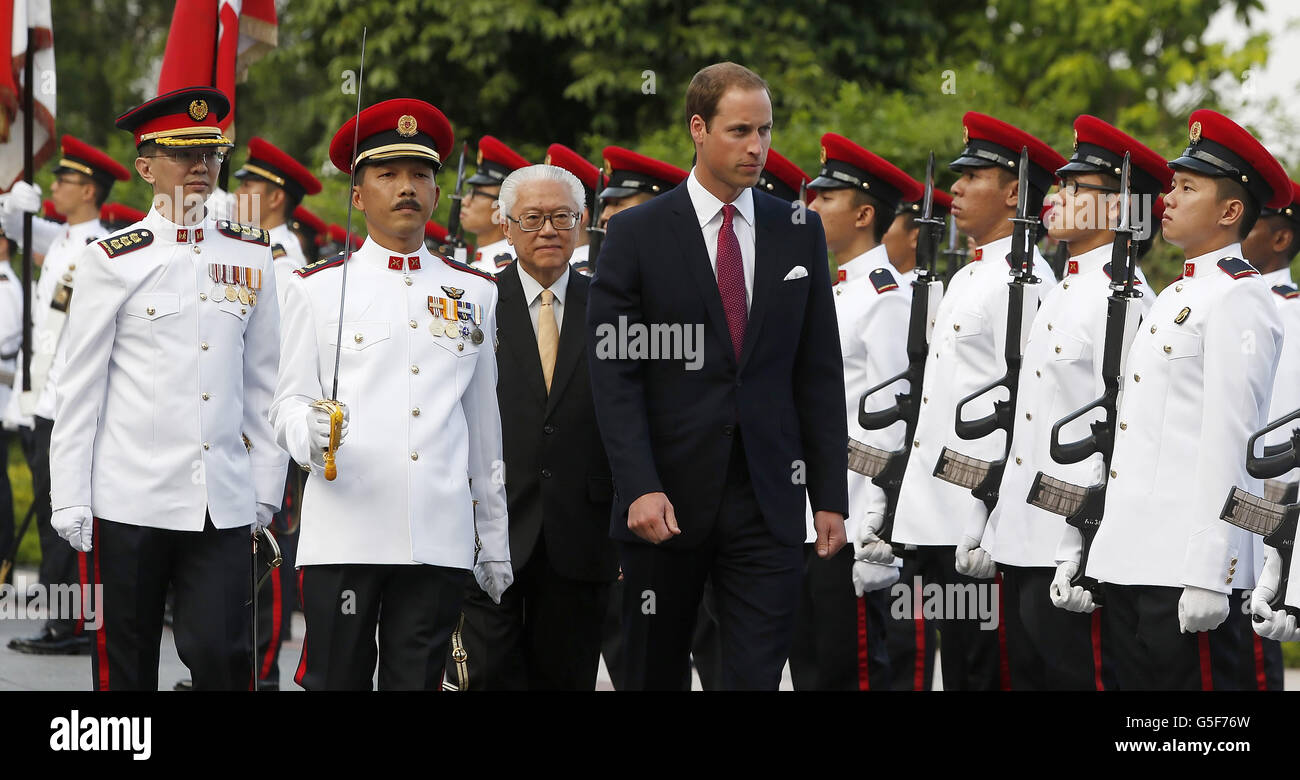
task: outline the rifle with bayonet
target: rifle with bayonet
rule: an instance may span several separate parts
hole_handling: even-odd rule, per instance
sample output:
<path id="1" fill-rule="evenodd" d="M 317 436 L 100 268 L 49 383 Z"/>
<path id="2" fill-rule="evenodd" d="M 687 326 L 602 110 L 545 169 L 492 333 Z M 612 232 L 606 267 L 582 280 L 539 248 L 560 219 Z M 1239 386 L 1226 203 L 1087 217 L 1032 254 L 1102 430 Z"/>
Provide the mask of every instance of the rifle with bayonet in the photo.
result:
<path id="1" fill-rule="evenodd" d="M 1297 484 L 1275 480 L 1300 465 L 1300 428 L 1293 427 L 1289 441 L 1265 447 L 1262 456 L 1254 455 L 1257 442 L 1266 435 L 1300 418 L 1300 410 L 1296 410 L 1273 422 L 1256 433 L 1248 440 L 1246 458 L 1247 471 L 1252 477 L 1267 480 L 1264 498 L 1233 486 L 1219 518 L 1262 537 L 1265 544 L 1277 550 L 1281 562 L 1279 583 L 1274 597 L 1267 605 L 1274 611 L 1283 609 L 1300 618 L 1300 609 L 1285 604 L 1296 532 L 1300 521 L 1300 506 L 1297 502 Z M 1253 615 L 1254 622 L 1264 622 L 1260 616 Z M 1280 485 L 1274 488 L 1271 497 L 1269 485 Z"/>
<path id="2" fill-rule="evenodd" d="M 1112 275 L 1108 300 L 1104 348 L 1102 360 L 1103 395 L 1055 423 L 1052 429 L 1049 450 L 1053 460 L 1064 465 L 1076 463 L 1099 453 L 1102 459 L 1103 479 L 1098 485 L 1077 486 L 1039 471 L 1026 500 L 1032 505 L 1064 517 L 1069 525 L 1079 530 L 1082 540 L 1080 560 L 1071 585 L 1083 587 L 1091 593 L 1096 604 L 1102 603 L 1096 580 L 1085 575 L 1091 545 L 1102 519 L 1111 460 L 1127 353 L 1140 320 L 1139 301 L 1143 293 L 1136 289 L 1136 265 L 1140 243 L 1139 231 L 1132 218 L 1130 156 L 1126 153 L 1121 171 L 1121 213 L 1112 248 L 1111 269 L 1123 269 Z M 1090 423 L 1091 435 L 1076 442 L 1065 443 L 1059 438 L 1065 426 L 1099 409 L 1103 417 Z"/>
<path id="3" fill-rule="evenodd" d="M 1016 216 L 1010 219 L 1014 224 L 1011 256 L 1013 278 L 1009 283 L 1005 351 L 1006 372 L 1002 377 L 960 400 L 955 408 L 955 431 L 960 438 L 968 440 L 980 439 L 1001 430 L 1005 433 L 1004 452 L 999 460 L 990 462 L 967 456 L 944 447 L 934 469 L 934 476 L 969 490 L 991 511 L 997 502 L 1002 475 L 1012 442 L 1018 381 L 1027 331 L 1036 311 L 1036 296 L 1027 300 L 1027 288 L 1036 288 L 1040 281 L 1033 273 L 1035 239 L 1039 221 L 1039 210 L 1030 203 L 1028 174 L 1029 156 L 1027 147 L 1022 147 L 1020 159 L 1018 199 Z M 994 400 L 993 413 L 974 420 L 963 420 L 963 409 L 972 402 L 998 389 L 1006 389 L 1008 400 Z"/>
<path id="4" fill-rule="evenodd" d="M 467 243 L 464 239 L 461 219 L 467 142 L 463 141 L 458 163 L 456 184 L 451 198 L 452 202 L 448 220 L 448 238 L 447 243 L 442 249 L 443 253 L 462 264 L 468 260 Z"/>
<path id="5" fill-rule="evenodd" d="M 933 214 L 934 155 L 931 151 L 928 161 L 921 216 L 915 220 L 919 225 L 916 273 L 911 285 L 912 297 L 907 339 L 908 366 L 905 371 L 867 390 L 860 399 L 858 419 L 860 426 L 867 430 L 881 430 L 903 419 L 905 425 L 904 446 L 896 451 L 888 452 L 849 438 L 849 468 L 870 478 L 887 495 L 883 524 L 877 535 L 885 542 L 890 542 L 898 498 L 908 459 L 918 420 L 922 386 L 932 327 L 943 291 L 935 269 L 935 260 L 944 222 Z M 895 405 L 884 410 L 867 411 L 867 401 L 873 394 L 900 381 L 908 381 L 908 390 L 895 396 Z"/>
<path id="6" fill-rule="evenodd" d="M 600 194 L 604 187 L 604 170 L 598 171 L 596 186 L 593 191 L 592 200 L 587 229 L 588 233 L 588 267 L 593 273 L 605 232 L 605 228 L 600 225 L 600 217 L 603 206 Z"/>
<path id="7" fill-rule="evenodd" d="M 956 273 L 967 261 L 970 253 L 965 247 L 964 240 L 959 234 L 954 216 L 949 215 L 947 222 L 948 228 L 947 246 L 942 253 L 946 262 L 944 273 L 942 278 L 945 285 L 949 284 Z"/>

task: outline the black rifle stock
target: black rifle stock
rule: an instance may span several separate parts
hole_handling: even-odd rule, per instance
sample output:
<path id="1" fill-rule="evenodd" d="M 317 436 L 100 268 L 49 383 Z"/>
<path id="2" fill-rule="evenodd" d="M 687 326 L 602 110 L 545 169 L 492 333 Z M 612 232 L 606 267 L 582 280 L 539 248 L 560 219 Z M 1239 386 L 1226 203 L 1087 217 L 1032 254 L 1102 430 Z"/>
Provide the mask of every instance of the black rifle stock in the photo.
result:
<path id="1" fill-rule="evenodd" d="M 599 171 L 597 177 L 597 185 L 593 193 L 591 207 L 591 212 L 588 219 L 588 262 L 589 270 L 593 273 L 605 232 L 605 228 L 600 225 L 599 221 L 601 212 L 603 208 L 603 203 L 600 194 L 604 186 L 604 171 Z"/>

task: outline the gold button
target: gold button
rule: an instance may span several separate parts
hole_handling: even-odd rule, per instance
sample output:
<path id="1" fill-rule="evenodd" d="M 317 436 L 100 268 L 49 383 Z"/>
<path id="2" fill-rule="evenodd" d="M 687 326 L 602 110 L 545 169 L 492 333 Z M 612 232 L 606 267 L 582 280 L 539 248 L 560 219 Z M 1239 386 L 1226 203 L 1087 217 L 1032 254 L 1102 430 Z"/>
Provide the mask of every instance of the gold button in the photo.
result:
<path id="1" fill-rule="evenodd" d="M 1031 413 L 1027 413 L 1025 414 L 1026 420 L 1032 420 L 1032 416 Z"/>
<path id="2" fill-rule="evenodd" d="M 418 366 L 419 365 L 412 365 L 410 369 L 411 373 L 414 374 L 419 374 L 420 370 Z"/>
<path id="3" fill-rule="evenodd" d="M 1235 567 L 1230 567 L 1229 574 L 1230 575 L 1235 575 Z"/>
<path id="4" fill-rule="evenodd" d="M 409 276 L 404 278 L 404 281 L 407 286 L 411 286 L 413 283 L 413 281 Z"/>
<path id="5" fill-rule="evenodd" d="M 202 400 L 206 401 L 210 399 L 210 394 L 206 392 L 203 392 L 201 396 Z"/>
<path id="6" fill-rule="evenodd" d="M 208 442 L 203 442 L 202 446 L 204 450 L 209 450 L 210 448 L 210 443 Z"/>
<path id="7" fill-rule="evenodd" d="M 923 403 L 928 403 L 928 397 L 923 396 Z"/>
<path id="8" fill-rule="evenodd" d="M 960 329 L 960 325 L 956 323 L 954 323 L 953 327 L 954 331 L 959 331 Z"/>
<path id="9" fill-rule="evenodd" d="M 1052 323 L 1048 323 L 1047 325 L 1047 329 L 1050 331 L 1053 330 L 1053 325 Z"/>
<path id="10" fill-rule="evenodd" d="M 201 249 L 199 246 L 195 245 L 194 247 L 193 245 L 193 250 L 194 254 L 201 254 Z"/>
<path id="11" fill-rule="evenodd" d="M 146 308 L 146 314 L 151 316 L 155 314 L 156 312 L 156 308 L 151 306 Z"/>
<path id="12" fill-rule="evenodd" d="M 1230 565 L 1233 566 L 1238 562 L 1238 558 L 1234 556 L 1231 560 Z"/>
<path id="13" fill-rule="evenodd" d="M 410 457 L 412 461 L 418 461 L 419 457 L 418 452 L 413 451 L 410 453 Z"/>
<path id="14" fill-rule="evenodd" d="M 354 342 L 359 344 L 363 342 L 363 334 L 357 332 L 354 336 Z"/>
<path id="15" fill-rule="evenodd" d="M 1060 353 L 1062 352 L 1062 347 L 1058 344 L 1055 348 L 1055 352 L 1059 354 Z"/>
<path id="16" fill-rule="evenodd" d="M 1117 478 L 1117 471 L 1115 470 L 1111 470 L 1110 472 L 1110 476 L 1112 479 Z"/>
<path id="17" fill-rule="evenodd" d="M 420 408 L 418 407 L 412 409 L 412 415 L 416 417 L 420 416 L 421 412 Z"/>
<path id="18" fill-rule="evenodd" d="M 1064 282 L 1063 284 L 1063 288 L 1066 289 L 1070 288 L 1069 287 L 1069 282 Z"/>
<path id="19" fill-rule="evenodd" d="M 205 293 L 200 293 L 199 296 L 200 300 L 207 300 L 208 298 L 207 294 Z"/>
<path id="20" fill-rule="evenodd" d="M 207 342 L 202 342 L 201 345 L 201 350 L 205 351 L 209 350 L 209 346 Z"/>
<path id="21" fill-rule="evenodd" d="M 1134 381 L 1136 382 L 1140 382 L 1140 375 L 1139 375 L 1135 373 L 1134 376 Z"/>
<path id="22" fill-rule="evenodd" d="M 73 263 L 69 263 L 68 267 L 67 268 L 68 271 L 75 271 L 76 267 L 77 266 Z"/>
<path id="23" fill-rule="evenodd" d="M 914 443 L 914 448 L 919 448 L 919 440 L 915 440 Z"/>
<path id="24" fill-rule="evenodd" d="M 409 326 L 413 329 L 417 328 L 417 321 L 413 319 L 409 321 Z"/>
<path id="25" fill-rule="evenodd" d="M 1163 350 L 1166 354 L 1170 354 L 1172 352 L 1172 348 L 1171 345 L 1164 345 Z"/>
<path id="26" fill-rule="evenodd" d="M 1156 334 L 1157 329 L 1155 325 L 1150 326 L 1150 333 L 1154 334 L 1155 332 Z"/>
<path id="27" fill-rule="evenodd" d="M 1039 370 L 1035 370 L 1035 376 L 1041 378 L 1041 371 Z"/>
<path id="28" fill-rule="evenodd" d="M 1181 292 L 1183 288 L 1183 284 L 1178 284 L 1174 287 L 1176 292 Z"/>
<path id="29" fill-rule="evenodd" d="M 458 342 L 457 345 L 458 351 L 463 351 L 464 349 L 464 343 L 462 342 Z"/>
<path id="30" fill-rule="evenodd" d="M 247 309 L 245 307 L 241 307 L 241 314 L 245 314 L 247 313 Z"/>
<path id="31" fill-rule="evenodd" d="M 1015 457 L 1015 462 L 1017 465 L 1021 465 L 1023 460 L 1019 457 Z"/>
<path id="32" fill-rule="evenodd" d="M 1126 422 L 1120 422 L 1119 426 L 1121 430 L 1126 430 L 1127 426 Z"/>
<path id="33" fill-rule="evenodd" d="M 1225 579 L 1225 584 L 1231 584 L 1232 582 L 1232 578 L 1231 576 Z"/>

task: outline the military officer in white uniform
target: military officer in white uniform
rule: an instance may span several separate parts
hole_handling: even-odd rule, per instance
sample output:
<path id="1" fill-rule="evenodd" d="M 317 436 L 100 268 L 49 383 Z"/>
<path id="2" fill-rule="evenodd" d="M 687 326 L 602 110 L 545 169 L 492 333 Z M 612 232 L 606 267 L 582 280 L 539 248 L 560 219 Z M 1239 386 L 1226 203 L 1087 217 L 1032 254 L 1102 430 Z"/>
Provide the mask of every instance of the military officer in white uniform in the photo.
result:
<path id="1" fill-rule="evenodd" d="M 465 181 L 471 188 L 462 202 L 461 222 L 464 229 L 475 234 L 475 243 L 478 247 L 470 266 L 485 273 L 494 274 L 515 260 L 514 250 L 505 236 L 503 218 L 498 212 L 499 208 L 497 200 L 502 182 L 513 171 L 530 165 L 529 161 L 493 136 L 485 135 L 479 140 L 476 172 Z"/>
<path id="2" fill-rule="evenodd" d="M 1106 585 L 1102 617 L 1120 689 L 1214 689 L 1239 687 L 1242 636 L 1223 623 L 1237 604 L 1230 597 L 1234 588 L 1252 588 L 1255 571 L 1241 559 L 1251 543 L 1246 532 L 1218 518 L 1226 497 L 1235 485 L 1259 495 L 1263 485 L 1245 471 L 1247 437 L 1265 425 L 1283 334 L 1271 292 L 1255 278 L 1258 272 L 1242 258 L 1241 240 L 1249 233 L 1262 208 L 1282 208 L 1292 200 L 1290 183 L 1280 166 L 1256 139 L 1225 116 L 1201 109 L 1189 117 L 1190 145 L 1170 166 L 1175 172 L 1163 219 L 1164 238 L 1187 254 L 1183 276 L 1162 291 L 1130 347 L 1103 518 L 1085 572 Z"/>
<path id="3" fill-rule="evenodd" d="M 810 208 L 818 213 L 839 268 L 833 290 L 845 373 L 845 410 L 850 438 L 891 453 L 904 447 L 904 422 L 870 432 L 858 423 L 859 404 L 865 391 L 906 370 L 908 363 L 905 334 L 910 315 L 910 289 L 901 286 L 881 240 L 901 201 L 921 197 L 924 187 L 894 165 L 841 135 L 829 132 L 821 137 L 823 168 L 808 187 L 816 194 Z M 789 663 L 795 690 L 889 690 L 892 683 L 886 632 L 889 608 L 887 587 L 899 578 L 897 565 L 854 560 L 854 548 L 848 545 L 829 560 L 817 556 L 811 504 L 805 513 L 809 532 L 805 543 L 803 597 Z M 849 518 L 845 526 L 849 538 L 856 538 L 856 519 L 886 511 L 886 493 L 864 475 L 848 471 Z M 871 397 L 868 409 L 877 410 L 890 407 L 903 386 L 893 384 Z"/>
<path id="4" fill-rule="evenodd" d="M 1153 235 L 1152 206 L 1173 177 L 1163 157 L 1098 118 L 1083 115 L 1074 122 L 1076 145 L 1070 161 L 1056 172 L 1062 184 L 1048 199 L 1044 219 L 1049 235 L 1070 249 L 1064 279 L 1045 295 L 1030 330 L 1019 379 L 1013 445 L 1003 475 L 998 503 L 986 519 L 974 514 L 964 535 L 981 540 L 977 553 L 985 567 L 995 562 L 1002 577 L 1001 623 L 1006 627 L 1007 661 L 1013 690 L 1095 690 L 1103 686 L 1096 639 L 1101 617 L 1054 608 L 1048 591 L 1057 569 L 1057 546 L 1065 532 L 1074 538 L 1073 562 L 1078 563 L 1078 532 L 1058 516 L 1026 502 L 1038 471 L 1078 486 L 1102 483 L 1100 454 L 1070 466 L 1054 462 L 1049 451 L 1054 423 L 1104 394 L 1102 366 L 1111 278 L 1124 272 L 1111 267 L 1115 227 L 1120 221 L 1120 176 L 1125 152 L 1131 155 L 1132 220 Z M 1060 439 L 1069 443 L 1086 437 L 1099 412 L 1064 427 Z M 1141 297 L 1134 318 L 1149 310 L 1153 297 L 1139 268 L 1135 273 Z"/>
<path id="5" fill-rule="evenodd" d="M 1064 158 L 1038 139 L 990 116 L 969 112 L 963 119 L 966 147 L 950 166 L 962 176 L 952 188 L 953 213 L 959 229 L 978 243 L 974 259 L 956 273 L 938 308 L 926 369 L 916 434 L 900 494 L 893 532 L 894 543 L 914 545 L 923 583 L 991 584 L 956 573 L 954 553 L 972 546 L 962 533 L 970 516 L 987 512 L 983 503 L 967 490 L 932 475 L 944 447 L 990 462 L 1001 457 L 1005 441 L 1002 431 L 972 442 L 960 439 L 954 430 L 957 401 L 1003 376 L 1012 226 L 1018 198 L 1029 197 L 1035 213 Z M 945 689 L 998 689 L 1008 683 L 1001 678 L 998 632 L 980 629 L 978 619 L 941 619 L 943 680 Z M 877 542 L 866 532 L 879 527 L 880 517 L 869 515 L 859 527 L 859 543 L 872 560 L 883 563 L 893 558 L 889 546 Z M 989 393 L 963 410 L 966 420 L 990 414 L 995 394 Z M 1018 192 L 1018 166 L 1022 147 L 1030 152 L 1029 193 Z M 1056 283 L 1049 267 L 1035 248 L 1033 270 L 1044 288 Z M 1037 305 L 1037 292 L 1031 286 L 1025 304 L 1031 312 Z"/>
<path id="6" fill-rule="evenodd" d="M 50 196 L 59 212 L 67 216 L 68 222 L 47 248 L 32 299 L 32 337 L 35 347 L 31 362 L 33 368 L 30 392 L 21 393 L 21 358 L 5 417 L 18 420 L 32 429 L 33 452 L 30 463 L 36 507 L 36 520 L 42 550 L 40 581 L 46 585 L 75 585 L 79 580 L 76 552 L 50 527 L 50 491 L 49 448 L 55 410 L 55 384 L 68 345 L 62 336 L 77 273 L 76 260 L 87 245 L 109 234 L 99 220 L 99 211 L 115 182 L 130 179 L 127 170 L 107 154 L 66 134 L 61 141 L 61 154 Z M 72 616 L 51 616 L 37 636 L 10 641 L 10 649 L 38 654 L 89 653 L 91 640 Z M 21 237 L 21 209 L 14 209 L 18 217 L 15 235 Z M 21 196 L 8 200 L 11 208 Z M 39 194 L 31 198 L 39 207 Z M 33 216 L 33 223 L 47 221 Z M 7 213 L 4 222 L 12 222 Z"/>
<path id="7" fill-rule="evenodd" d="M 180 658 L 190 669 L 196 689 L 248 690 L 250 683 L 250 527 L 267 524 L 280 503 L 285 462 L 267 418 L 279 355 L 278 310 L 268 236 L 263 230 L 216 219 L 204 209 L 226 149 L 232 145 L 216 125 L 229 109 L 228 99 L 215 88 L 188 88 L 166 93 L 120 116 L 116 126 L 133 132 L 139 153 L 134 167 L 155 192 L 153 207 L 141 223 L 87 246 L 76 263 L 79 293 L 66 329 L 66 364 L 59 378 L 50 456 L 52 525 L 74 548 L 86 552 L 83 583 L 102 586 L 102 603 L 94 604 L 104 624 L 94 634 L 93 671 L 95 689 L 155 690 L 164 600 L 169 583 L 175 590 L 174 634 Z"/>
<path id="8" fill-rule="evenodd" d="M 321 260 L 298 271 L 287 285 L 283 321 L 283 360 L 272 418 L 279 440 L 297 462 L 313 471 L 305 489 L 298 555 L 307 636 L 295 680 L 307 689 L 369 689 L 378 660 L 380 689 L 436 689 L 440 685 L 450 637 L 459 614 L 468 570 L 495 602 L 512 582 L 494 346 L 497 293 L 493 277 L 428 252 L 423 231 L 440 193 L 433 179 L 452 144 L 452 128 L 440 111 L 424 101 L 397 98 L 371 106 L 340 128 L 331 145 L 331 161 L 346 174 L 356 168 L 353 207 L 365 217 L 368 239 L 346 262 L 348 269 L 341 349 L 336 352 L 344 256 Z M 338 353 L 338 400 L 349 410 L 337 452 L 337 479 L 329 481 L 323 471 L 330 419 L 313 404 L 331 393 Z"/>

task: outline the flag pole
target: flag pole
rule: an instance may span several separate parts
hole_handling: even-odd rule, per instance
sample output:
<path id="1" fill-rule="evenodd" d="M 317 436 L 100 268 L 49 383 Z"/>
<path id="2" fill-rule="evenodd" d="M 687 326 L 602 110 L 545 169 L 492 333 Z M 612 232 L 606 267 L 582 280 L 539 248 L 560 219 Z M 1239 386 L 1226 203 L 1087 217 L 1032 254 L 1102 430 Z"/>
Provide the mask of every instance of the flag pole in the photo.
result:
<path id="1" fill-rule="evenodd" d="M 32 247 L 32 213 L 24 211 L 22 233 L 23 260 L 22 269 L 22 392 L 31 392 L 30 362 L 31 356 L 31 298 L 33 270 Z M 24 59 L 24 78 L 22 103 L 23 117 L 23 179 L 28 185 L 34 182 L 34 79 L 33 75 L 36 40 L 35 30 L 28 25 L 26 49 Z"/>

